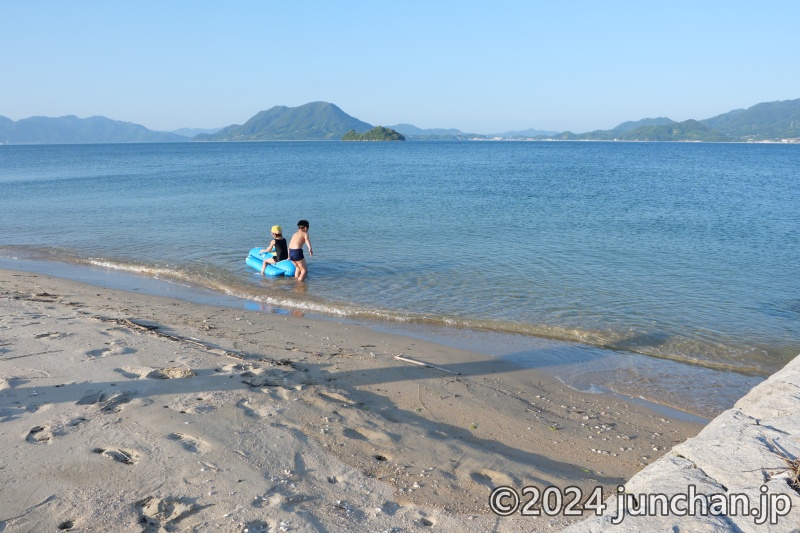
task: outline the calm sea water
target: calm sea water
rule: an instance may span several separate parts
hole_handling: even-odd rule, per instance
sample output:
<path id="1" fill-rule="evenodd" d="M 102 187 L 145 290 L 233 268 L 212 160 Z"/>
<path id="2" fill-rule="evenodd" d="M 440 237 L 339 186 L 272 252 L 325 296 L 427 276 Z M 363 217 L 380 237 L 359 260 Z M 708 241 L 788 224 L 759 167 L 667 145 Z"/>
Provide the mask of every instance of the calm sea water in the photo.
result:
<path id="1" fill-rule="evenodd" d="M 514 334 L 522 342 L 545 338 L 647 357 L 639 361 L 671 360 L 742 375 L 766 376 L 800 353 L 800 146 L 672 143 L 407 142 L 403 143 L 278 142 L 109 145 L 0 146 L 0 256 L 70 262 L 145 273 L 272 305 L 395 324 L 449 325 L 471 332 Z M 243 264 L 248 249 L 267 244 L 271 225 L 282 224 L 288 237 L 299 218 L 309 219 L 314 252 L 306 283 L 263 277 Z"/>

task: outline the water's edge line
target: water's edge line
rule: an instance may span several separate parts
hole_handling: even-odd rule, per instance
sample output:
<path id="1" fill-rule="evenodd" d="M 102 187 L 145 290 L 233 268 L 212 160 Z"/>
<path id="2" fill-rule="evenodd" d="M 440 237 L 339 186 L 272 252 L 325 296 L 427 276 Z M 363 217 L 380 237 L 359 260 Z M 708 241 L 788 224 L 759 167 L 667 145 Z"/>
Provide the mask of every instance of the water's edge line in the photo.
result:
<path id="1" fill-rule="evenodd" d="M 608 342 L 601 333 L 588 330 L 577 332 L 573 330 L 547 325 L 532 325 L 451 316 L 438 316 L 422 313 L 403 312 L 374 308 L 368 308 L 345 302 L 314 300 L 305 301 L 282 294 L 278 297 L 271 295 L 258 295 L 250 293 L 244 288 L 238 288 L 219 280 L 209 279 L 168 266 L 143 264 L 119 259 L 81 256 L 64 250 L 21 247 L 29 257 L 8 256 L 8 249 L 0 255 L 0 259 L 21 260 L 103 269 L 121 274 L 167 281 L 189 289 L 209 291 L 215 294 L 284 309 L 291 309 L 329 319 L 348 320 L 365 320 L 402 326 L 408 324 L 506 334 L 513 334 L 592 347 L 625 354 L 633 354 L 716 371 L 731 372 L 744 376 L 766 378 L 778 368 L 769 371 L 754 365 L 743 363 L 735 364 L 675 354 L 661 353 L 649 350 L 631 349 Z"/>
<path id="2" fill-rule="evenodd" d="M 118 285 L 111 287 L 97 281 L 87 280 L 75 275 L 70 276 L 65 270 L 48 271 L 47 265 L 62 266 L 66 263 L 31 260 L 19 261 L 17 266 L 0 257 L 0 269 L 31 274 L 40 274 L 72 281 L 100 288 L 110 288 L 134 294 L 142 294 L 173 299 L 190 304 L 208 305 L 227 308 L 238 308 L 248 312 L 264 312 L 280 314 L 290 314 L 293 310 L 276 307 L 267 310 L 260 308 L 253 308 L 252 304 L 260 303 L 231 295 L 223 295 L 204 287 L 170 284 L 178 289 L 176 294 L 160 293 L 152 289 L 138 290 Z M 669 404 L 641 397 L 637 397 L 610 390 L 603 393 L 612 395 L 631 403 L 641 405 L 656 413 L 671 418 L 705 425 L 710 419 Z M 125 278 L 135 281 L 157 284 L 168 282 L 136 272 L 104 269 L 96 266 L 80 265 L 69 265 L 80 270 L 89 270 L 102 271 L 119 281 Z M 355 320 L 351 317 L 337 317 L 320 314 L 304 312 L 302 318 L 332 322 L 357 324 L 379 332 L 385 332 L 385 325 L 373 320 Z M 412 339 L 419 338 L 413 331 L 403 329 L 402 324 L 392 324 L 390 334 Z M 456 346 L 447 342 L 446 337 L 434 333 L 431 338 L 426 336 L 425 340 L 444 346 Z M 580 391 L 545 369 L 538 369 L 542 373 L 552 377 L 570 389 Z M 496 357 L 495 355 L 481 350 L 472 350 L 487 356 Z M 516 363 L 505 361 L 505 363 L 517 367 Z M 198 299 L 189 298 L 194 294 Z M 34 269 L 23 268 L 33 266 Z"/>

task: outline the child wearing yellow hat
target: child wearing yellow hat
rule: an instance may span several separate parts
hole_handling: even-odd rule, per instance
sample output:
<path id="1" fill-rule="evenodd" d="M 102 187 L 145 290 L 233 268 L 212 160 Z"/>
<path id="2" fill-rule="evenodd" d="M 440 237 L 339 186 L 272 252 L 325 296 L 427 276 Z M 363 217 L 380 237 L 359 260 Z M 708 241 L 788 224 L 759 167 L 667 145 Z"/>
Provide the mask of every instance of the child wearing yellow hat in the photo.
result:
<path id="1" fill-rule="evenodd" d="M 263 275 L 266 268 L 267 264 L 274 264 L 288 258 L 288 248 L 286 239 L 282 235 L 282 227 L 278 225 L 274 225 L 271 229 L 272 236 L 273 238 L 267 247 L 260 250 L 261 253 L 268 252 L 274 252 L 273 256 L 264 260 L 263 263 L 261 273 Z"/>

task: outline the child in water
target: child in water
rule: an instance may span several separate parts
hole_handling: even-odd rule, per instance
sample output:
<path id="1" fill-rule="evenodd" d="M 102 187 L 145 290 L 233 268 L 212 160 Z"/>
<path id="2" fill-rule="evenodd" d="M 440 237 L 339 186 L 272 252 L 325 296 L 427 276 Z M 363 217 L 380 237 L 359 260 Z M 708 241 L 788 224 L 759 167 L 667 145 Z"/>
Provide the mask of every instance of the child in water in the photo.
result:
<path id="1" fill-rule="evenodd" d="M 304 244 L 307 246 L 309 255 L 313 257 L 312 246 L 308 235 L 309 223 L 307 220 L 300 220 L 298 223 L 298 231 L 292 237 L 289 246 L 289 258 L 296 267 L 295 276 L 299 281 L 303 281 L 307 273 L 306 262 L 302 248 Z"/>
<path id="2" fill-rule="evenodd" d="M 273 238 L 267 247 L 260 250 L 260 253 L 275 251 L 275 255 L 264 260 L 262 265 L 261 274 L 264 274 L 267 264 L 274 264 L 288 258 L 288 251 L 286 239 L 282 237 L 282 226 L 276 225 L 271 228 Z"/>

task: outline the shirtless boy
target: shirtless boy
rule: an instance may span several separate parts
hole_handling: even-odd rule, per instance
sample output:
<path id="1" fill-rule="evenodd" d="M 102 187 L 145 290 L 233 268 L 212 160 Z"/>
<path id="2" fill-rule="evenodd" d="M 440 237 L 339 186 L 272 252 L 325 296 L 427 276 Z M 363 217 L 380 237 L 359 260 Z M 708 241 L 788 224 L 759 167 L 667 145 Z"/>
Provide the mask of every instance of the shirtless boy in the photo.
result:
<path id="1" fill-rule="evenodd" d="M 312 246 L 308 235 L 309 223 L 307 220 L 300 220 L 298 223 L 298 230 L 291 238 L 289 245 L 289 258 L 296 267 L 295 277 L 300 281 L 304 280 L 307 274 L 306 261 L 303 252 L 303 243 L 307 246 L 309 255 L 313 257 Z"/>

